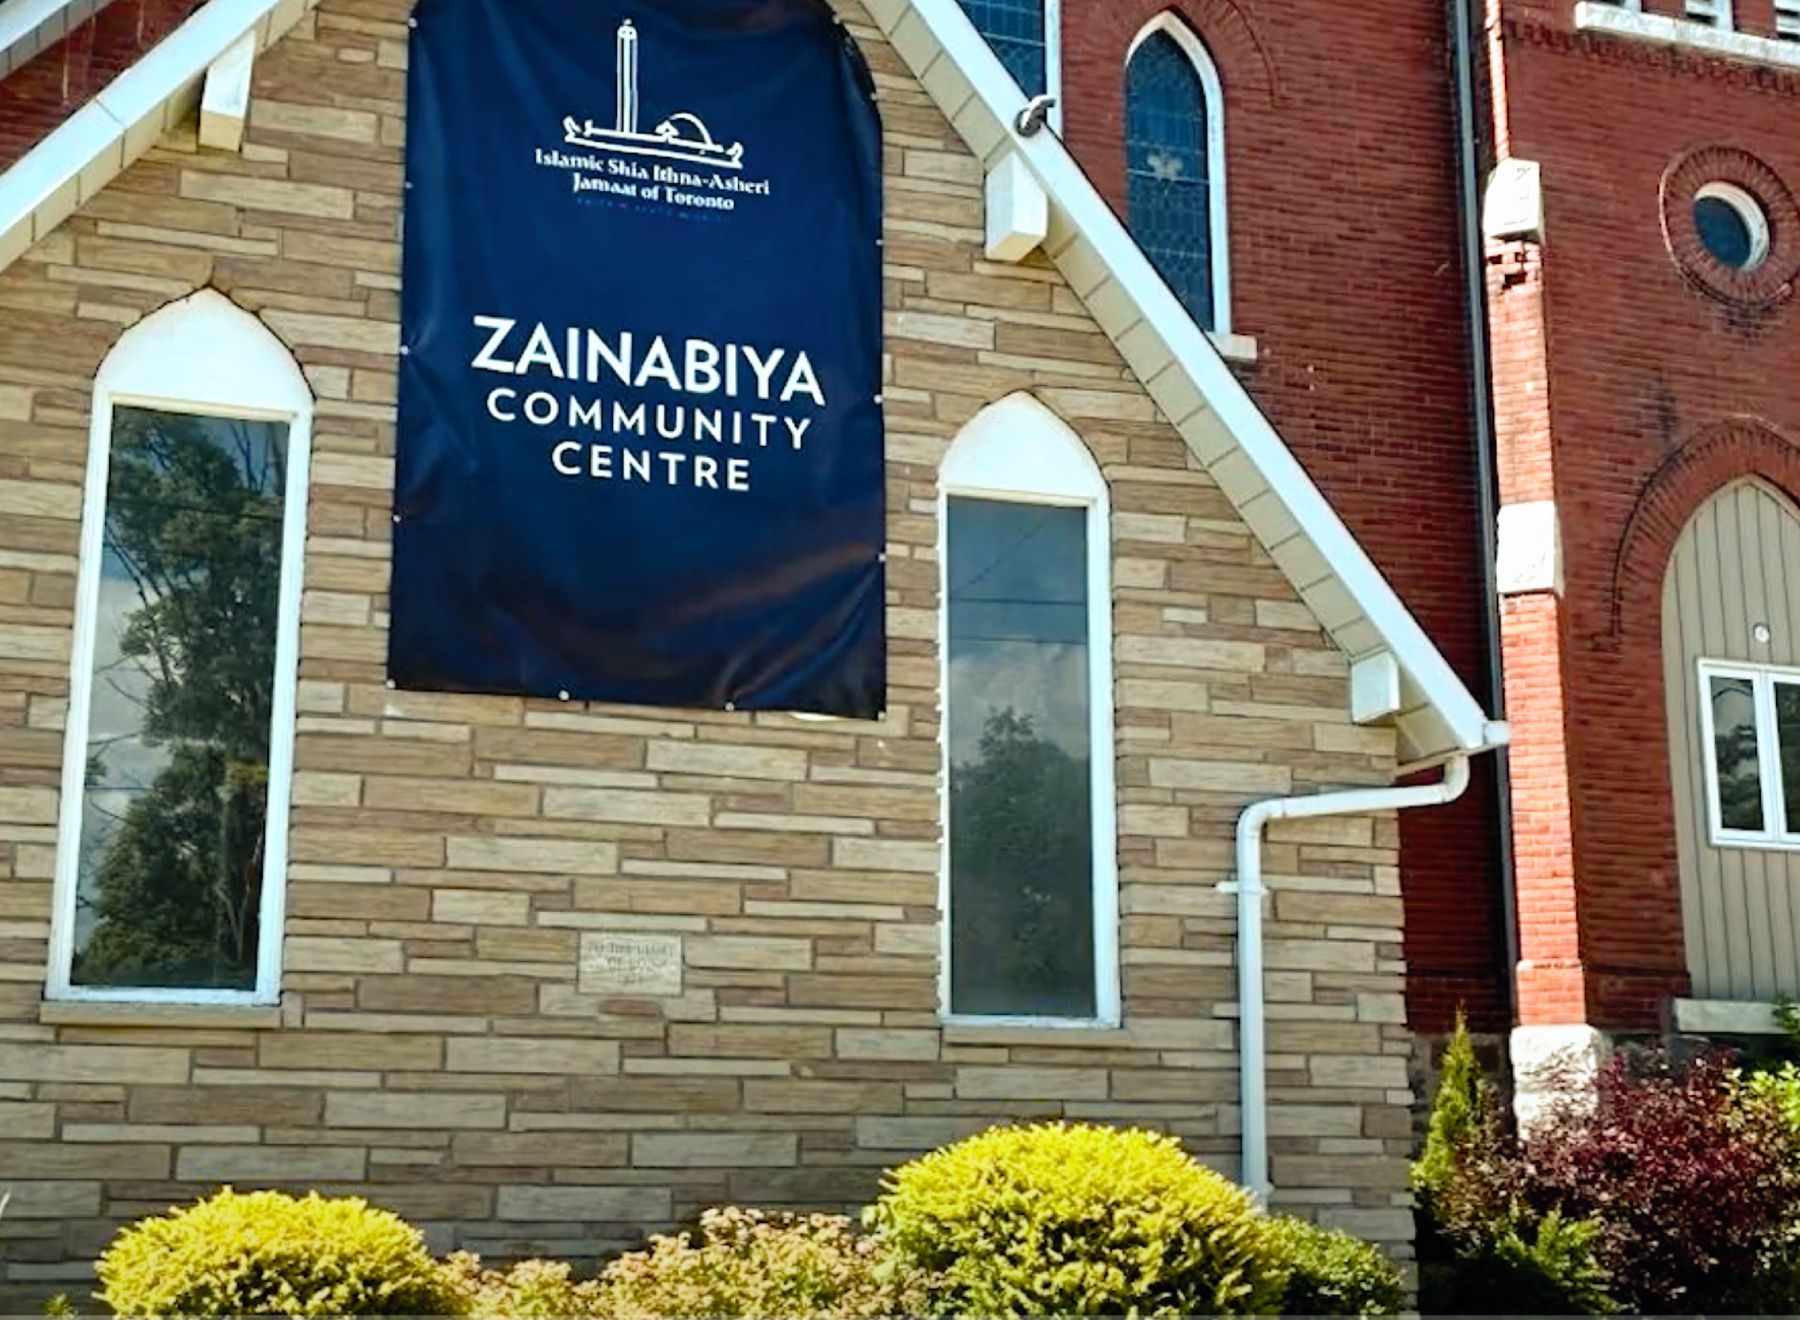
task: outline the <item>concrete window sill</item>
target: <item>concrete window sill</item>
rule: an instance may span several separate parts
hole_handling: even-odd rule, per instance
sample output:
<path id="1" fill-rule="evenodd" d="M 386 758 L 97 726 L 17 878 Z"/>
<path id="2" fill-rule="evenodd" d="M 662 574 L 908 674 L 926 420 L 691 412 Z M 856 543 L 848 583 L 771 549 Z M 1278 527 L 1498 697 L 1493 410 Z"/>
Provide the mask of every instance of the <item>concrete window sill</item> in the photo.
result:
<path id="1" fill-rule="evenodd" d="M 1037 1025 L 1010 1023 L 1003 1021 L 947 1021 L 943 1027 L 943 1039 L 946 1046 L 1018 1046 L 1064 1048 L 1099 1048 L 1118 1049 L 1131 1048 L 1133 1044 L 1128 1028 L 1103 1024 Z"/>
<path id="2" fill-rule="evenodd" d="M 1574 21 L 1577 30 L 1601 32 L 1627 39 L 1672 46 L 1704 54 L 1780 68 L 1800 69 L 1800 42 L 1719 29 L 1710 25 L 1664 15 L 1639 12 L 1599 0 L 1580 0 L 1575 7 Z"/>
<path id="3" fill-rule="evenodd" d="M 282 1012 L 280 1006 L 241 1004 L 193 1004 L 59 1000 L 42 1002 L 37 1019 L 42 1025 L 120 1027 L 185 1027 L 205 1029 L 270 1029 L 282 1026 Z"/>
<path id="4" fill-rule="evenodd" d="M 1258 343 L 1254 337 L 1235 333 L 1207 331 L 1207 337 L 1221 356 L 1228 361 L 1242 363 L 1254 363 L 1258 357 Z"/>

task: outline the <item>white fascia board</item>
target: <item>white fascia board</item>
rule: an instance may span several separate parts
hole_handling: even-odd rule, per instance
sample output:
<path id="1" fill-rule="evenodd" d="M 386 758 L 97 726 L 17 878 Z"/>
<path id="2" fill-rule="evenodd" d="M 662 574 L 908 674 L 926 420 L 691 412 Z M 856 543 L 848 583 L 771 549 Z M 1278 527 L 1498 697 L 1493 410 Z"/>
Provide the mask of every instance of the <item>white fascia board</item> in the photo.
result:
<path id="1" fill-rule="evenodd" d="M 65 36 L 106 4 L 110 0 L 0 0 L 0 79 L 4 77 Z"/>
<path id="2" fill-rule="evenodd" d="M 1114 280 L 1141 314 L 1131 331 L 1140 338 L 1147 324 L 1173 361 L 1150 387 L 1160 403 L 1169 392 L 1198 396 L 1206 406 L 1174 421 L 1210 471 L 1231 458 L 1229 471 L 1241 489 L 1266 488 L 1285 508 L 1298 532 L 1285 549 L 1304 539 L 1308 552 L 1294 560 L 1322 559 L 1338 589 L 1359 613 L 1333 634 L 1354 661 L 1374 650 L 1390 650 L 1403 672 L 1406 702 L 1428 707 L 1432 717 L 1400 720 L 1403 735 L 1415 732 L 1429 741 L 1408 737 L 1407 754 L 1418 759 L 1452 750 L 1476 751 L 1489 747 L 1496 728 L 1322 495 L 1211 342 L 1167 287 L 1060 140 L 1050 132 L 1021 136 L 1014 126 L 1026 99 L 955 0 L 880 0 L 868 9 L 951 122 L 990 168 L 1004 153 L 1015 152 L 1043 185 L 1051 204 L 1051 236 L 1045 248 L 1084 298 Z M 1259 481 L 1243 481 L 1246 462 Z"/>
<path id="3" fill-rule="evenodd" d="M 211 0 L 0 176 L 0 269 L 4 269 L 145 151 L 197 102 L 200 84 L 209 68 L 246 35 L 253 34 L 257 48 L 265 48 L 298 20 L 317 0 Z"/>

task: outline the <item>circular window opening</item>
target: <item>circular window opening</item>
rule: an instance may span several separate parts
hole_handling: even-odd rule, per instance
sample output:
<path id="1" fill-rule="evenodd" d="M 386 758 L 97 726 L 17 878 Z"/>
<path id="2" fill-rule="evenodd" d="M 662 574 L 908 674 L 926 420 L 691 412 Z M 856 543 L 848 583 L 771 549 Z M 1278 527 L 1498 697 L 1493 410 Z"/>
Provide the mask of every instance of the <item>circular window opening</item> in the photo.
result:
<path id="1" fill-rule="evenodd" d="M 1771 244 L 1769 219 L 1763 207 L 1748 191 L 1734 184 L 1713 181 L 1697 190 L 1693 206 L 1693 219 L 1701 243 L 1708 253 L 1723 265 L 1735 271 L 1746 272 L 1753 270 L 1767 258 Z"/>

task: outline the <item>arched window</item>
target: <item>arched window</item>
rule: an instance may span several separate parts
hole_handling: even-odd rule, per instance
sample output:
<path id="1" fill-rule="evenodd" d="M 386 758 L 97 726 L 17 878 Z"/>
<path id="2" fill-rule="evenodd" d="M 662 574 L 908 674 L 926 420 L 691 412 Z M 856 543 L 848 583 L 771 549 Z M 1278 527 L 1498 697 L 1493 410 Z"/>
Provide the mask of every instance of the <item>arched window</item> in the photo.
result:
<path id="1" fill-rule="evenodd" d="M 98 371 L 94 386 L 66 737 L 48 994 L 55 999 L 271 1004 L 278 999 L 289 792 L 292 774 L 301 584 L 312 394 L 291 354 L 259 320 L 209 289 L 167 306 L 125 331 Z"/>
<path id="2" fill-rule="evenodd" d="M 951 446 L 940 471 L 944 744 L 947 789 L 945 822 L 943 1004 L 951 1018 L 1116 1022 L 1119 1013 L 1115 804 L 1114 800 L 1109 516 L 1106 483 L 1085 444 L 1059 417 L 1029 395 L 1013 395 L 978 414 Z"/>
<path id="3" fill-rule="evenodd" d="M 1216 69 L 1197 35 L 1175 16 L 1163 13 L 1146 26 L 1131 46 L 1126 69 L 1127 226 L 1160 274 L 1203 329 L 1229 332 L 1229 278 L 1223 144 L 1223 99 Z"/>
<path id="4" fill-rule="evenodd" d="M 1058 8 L 1060 0 L 959 0 L 975 26 L 1029 97 L 1056 90 Z"/>

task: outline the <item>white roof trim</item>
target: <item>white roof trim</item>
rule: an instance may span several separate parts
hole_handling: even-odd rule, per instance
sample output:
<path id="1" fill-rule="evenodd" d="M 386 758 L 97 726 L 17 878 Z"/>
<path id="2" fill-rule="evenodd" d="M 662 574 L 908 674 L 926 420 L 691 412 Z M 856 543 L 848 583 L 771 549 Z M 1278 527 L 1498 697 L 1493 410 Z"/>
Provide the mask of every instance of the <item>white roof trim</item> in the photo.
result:
<path id="1" fill-rule="evenodd" d="M 1045 248 L 1158 403 L 1351 661 L 1390 651 L 1402 670 L 1401 755 L 1408 761 L 1494 746 L 1506 739 L 1505 727 L 1491 721 L 1362 549 L 1209 340 L 1175 298 L 1059 139 L 1047 131 L 1021 137 L 1014 124 L 1025 98 L 955 0 L 865 0 L 869 12 L 969 146 L 990 169 L 1004 154 L 1016 151 L 1051 199 L 1051 232 Z"/>
<path id="2" fill-rule="evenodd" d="M 107 4 L 111 0 L 0 0 L 0 78 L 4 77 L 62 38 Z"/>
<path id="3" fill-rule="evenodd" d="M 282 36 L 317 0 L 211 0 L 0 176 L 0 270 L 67 218 L 194 107 L 207 69 L 238 41 L 252 33 L 259 51 Z"/>
<path id="4" fill-rule="evenodd" d="M 954 0 L 866 0 L 867 9 L 986 168 L 1008 153 L 1016 151 L 1051 199 L 1049 253 L 1154 398 L 1352 662 L 1386 649 L 1393 653 L 1402 673 L 1401 754 L 1406 761 L 1475 750 L 1505 741 L 1505 726 L 1491 722 L 1318 490 L 1210 341 L 1171 293 L 1057 137 L 1044 131 L 1024 138 L 1013 127 L 1026 98 Z M 49 231 L 135 158 L 193 104 L 207 69 L 247 32 L 256 31 L 259 50 L 284 33 L 317 0 L 212 0 L 0 178 L 0 269 Z"/>

